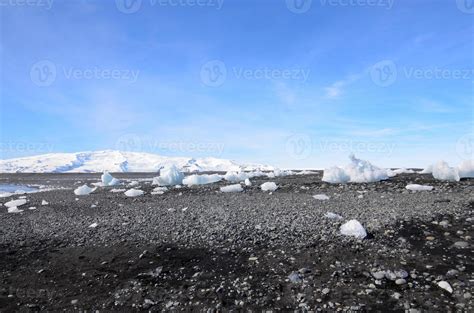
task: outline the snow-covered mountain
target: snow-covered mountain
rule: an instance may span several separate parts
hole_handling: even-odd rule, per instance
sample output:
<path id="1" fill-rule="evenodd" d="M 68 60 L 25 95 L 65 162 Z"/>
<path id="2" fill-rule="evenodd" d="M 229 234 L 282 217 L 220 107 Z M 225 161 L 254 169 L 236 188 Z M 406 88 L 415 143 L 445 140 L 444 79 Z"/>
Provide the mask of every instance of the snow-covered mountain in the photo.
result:
<path id="1" fill-rule="evenodd" d="M 127 152 L 107 150 L 105 151 L 70 153 L 55 153 L 14 159 L 0 160 L 0 173 L 7 173 L 21 172 L 44 173 L 90 172 L 101 172 L 105 170 L 111 172 L 155 172 L 165 166 L 173 164 L 183 171 L 188 172 L 217 171 L 262 170 L 274 170 L 271 166 L 255 164 L 240 164 L 234 161 L 209 157 L 197 159 L 184 157 L 167 157 L 149 153 Z"/>

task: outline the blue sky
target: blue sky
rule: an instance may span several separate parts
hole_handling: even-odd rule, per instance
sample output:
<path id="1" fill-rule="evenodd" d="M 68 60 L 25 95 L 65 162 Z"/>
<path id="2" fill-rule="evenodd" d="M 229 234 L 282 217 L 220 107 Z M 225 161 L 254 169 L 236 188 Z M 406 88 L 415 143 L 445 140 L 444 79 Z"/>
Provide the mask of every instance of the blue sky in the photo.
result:
<path id="1" fill-rule="evenodd" d="M 19 0 L 0 0 L 1 18 L 1 159 L 53 152 L 69 152 L 110 149 L 134 150 L 173 156 L 214 156 L 248 162 L 257 162 L 292 168 L 316 168 L 346 163 L 347 155 L 352 152 L 381 166 L 423 166 L 441 159 L 456 163 L 472 156 L 474 108 L 473 78 L 474 58 L 474 15 L 468 1 L 426 0 L 153 0 L 82 1 L 32 0 L 27 4 Z"/>

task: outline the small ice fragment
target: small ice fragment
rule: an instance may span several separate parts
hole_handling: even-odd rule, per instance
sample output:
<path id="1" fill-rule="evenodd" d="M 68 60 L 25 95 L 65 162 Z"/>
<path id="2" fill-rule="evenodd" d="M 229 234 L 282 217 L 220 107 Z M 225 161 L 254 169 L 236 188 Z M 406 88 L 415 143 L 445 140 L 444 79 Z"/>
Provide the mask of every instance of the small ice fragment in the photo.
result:
<path id="1" fill-rule="evenodd" d="M 135 189 L 131 188 L 133 189 L 127 190 L 124 194 L 128 197 L 135 197 L 143 195 L 144 193 L 143 191 L 138 189 Z"/>
<path id="2" fill-rule="evenodd" d="M 413 184 L 409 184 L 405 187 L 407 190 L 416 191 L 430 191 L 435 187 L 426 185 Z"/>
<path id="3" fill-rule="evenodd" d="M 437 283 L 439 287 L 449 292 L 449 293 L 453 293 L 453 290 L 451 286 L 448 282 L 444 281 L 441 281 Z"/>
<path id="4" fill-rule="evenodd" d="M 261 190 L 266 191 L 274 191 L 278 189 L 278 186 L 273 182 L 267 182 L 263 183 L 260 187 L 261 187 Z"/>
<path id="5" fill-rule="evenodd" d="M 344 218 L 342 216 L 332 212 L 328 212 L 323 216 L 330 219 L 335 219 L 340 220 Z"/>
<path id="6" fill-rule="evenodd" d="M 98 223 L 93 223 L 87 227 L 91 228 L 96 228 L 98 225 Z"/>
<path id="7" fill-rule="evenodd" d="M 236 192 L 242 192 L 243 190 L 242 186 L 239 184 L 235 184 L 226 186 L 220 188 L 220 191 L 225 193 Z"/>
<path id="8" fill-rule="evenodd" d="M 323 201 L 331 199 L 326 195 L 324 194 L 316 194 L 318 195 L 313 195 L 313 198 L 317 200 L 321 200 Z"/>
<path id="9" fill-rule="evenodd" d="M 92 188 L 86 185 L 84 185 L 79 187 L 74 190 L 74 193 L 79 196 L 83 195 L 87 195 L 91 193 L 96 190 L 96 188 Z"/>
<path id="10" fill-rule="evenodd" d="M 351 220 L 340 226 L 340 231 L 342 235 L 351 236 L 362 239 L 366 237 L 367 235 L 365 228 L 361 225 L 361 223 L 356 220 Z"/>

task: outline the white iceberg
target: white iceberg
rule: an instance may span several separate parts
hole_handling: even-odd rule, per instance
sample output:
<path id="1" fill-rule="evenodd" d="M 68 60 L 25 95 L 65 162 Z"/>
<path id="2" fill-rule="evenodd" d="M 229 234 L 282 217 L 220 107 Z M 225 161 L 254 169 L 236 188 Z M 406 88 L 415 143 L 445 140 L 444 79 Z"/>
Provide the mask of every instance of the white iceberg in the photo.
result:
<path id="1" fill-rule="evenodd" d="M 225 193 L 234 192 L 242 192 L 243 190 L 242 186 L 239 184 L 235 184 L 226 186 L 220 188 L 220 191 Z"/>
<path id="2" fill-rule="evenodd" d="M 267 182 L 263 183 L 260 187 L 261 187 L 261 190 L 266 191 L 274 191 L 278 189 L 278 186 L 273 182 Z"/>
<path id="3" fill-rule="evenodd" d="M 430 191 L 435 187 L 426 185 L 413 184 L 409 184 L 405 187 L 407 190 L 416 191 Z"/>
<path id="4" fill-rule="evenodd" d="M 144 194 L 144 191 L 137 189 L 132 189 L 134 188 L 127 190 L 124 194 L 128 197 L 135 197 L 140 196 Z"/>
<path id="5" fill-rule="evenodd" d="M 313 195 L 313 198 L 317 200 L 321 200 L 323 201 L 331 199 L 326 195 L 324 194 L 316 194 L 318 195 Z"/>
<path id="6" fill-rule="evenodd" d="M 366 237 L 367 235 L 365 228 L 361 225 L 361 223 L 356 220 L 351 220 L 341 225 L 340 230 L 341 235 L 350 236 L 362 239 Z"/>
<path id="7" fill-rule="evenodd" d="M 175 165 L 171 165 L 160 170 L 160 176 L 154 178 L 152 184 L 155 185 L 162 186 L 166 186 L 179 185 L 183 183 L 184 175 L 183 173 L 179 171 L 177 167 Z"/>
<path id="8" fill-rule="evenodd" d="M 114 186 L 120 184 L 120 181 L 112 176 L 109 172 L 106 171 L 105 170 L 101 176 L 102 186 Z"/>
<path id="9" fill-rule="evenodd" d="M 96 188 L 92 188 L 88 186 L 86 184 L 84 185 L 79 187 L 74 190 L 74 193 L 79 196 L 83 195 L 87 195 L 91 193 L 96 190 Z"/>
<path id="10" fill-rule="evenodd" d="M 351 163 L 347 165 L 342 168 L 338 167 L 334 167 L 324 170 L 324 172 L 322 180 L 326 182 L 333 183 L 340 183 L 353 182 L 357 183 L 370 182 L 375 182 L 383 180 L 388 178 L 387 171 L 388 170 L 379 168 L 373 165 L 369 162 L 364 160 L 358 159 L 353 155 L 349 156 Z"/>
<path id="11" fill-rule="evenodd" d="M 192 175 L 188 176 L 183 179 L 183 184 L 187 185 L 187 186 L 208 184 L 217 182 L 221 180 L 222 180 L 222 176 L 217 174 L 215 174 L 209 175 L 205 174 L 203 175 Z"/>
<path id="12" fill-rule="evenodd" d="M 432 166 L 432 173 L 433 177 L 439 180 L 454 181 L 459 181 L 460 179 L 459 172 L 458 174 L 458 169 L 453 167 L 450 167 L 448 163 L 443 161 L 441 161 Z"/>

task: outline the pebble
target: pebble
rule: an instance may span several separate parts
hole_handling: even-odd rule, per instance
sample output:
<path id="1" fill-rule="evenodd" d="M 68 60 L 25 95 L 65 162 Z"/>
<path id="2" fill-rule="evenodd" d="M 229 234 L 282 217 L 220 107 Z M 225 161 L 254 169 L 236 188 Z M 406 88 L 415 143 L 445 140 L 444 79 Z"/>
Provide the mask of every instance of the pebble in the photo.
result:
<path id="1" fill-rule="evenodd" d="M 398 278 L 400 279 L 396 279 L 395 283 L 398 285 L 402 285 L 406 283 L 406 280 L 402 278 Z"/>

